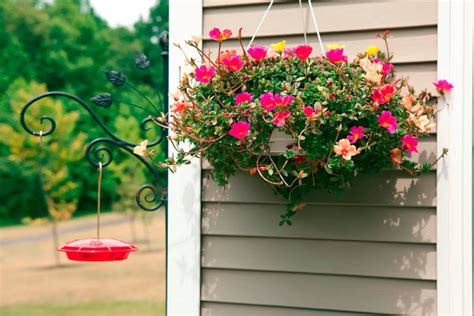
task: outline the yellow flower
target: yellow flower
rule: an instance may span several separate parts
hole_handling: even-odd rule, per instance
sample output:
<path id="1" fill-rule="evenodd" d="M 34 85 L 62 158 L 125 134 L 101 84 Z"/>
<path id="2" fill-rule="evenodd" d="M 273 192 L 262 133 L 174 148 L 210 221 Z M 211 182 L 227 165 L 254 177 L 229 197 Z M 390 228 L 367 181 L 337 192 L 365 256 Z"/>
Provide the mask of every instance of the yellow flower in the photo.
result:
<path id="1" fill-rule="evenodd" d="M 283 52 L 284 49 L 286 45 L 286 40 L 282 40 L 284 41 L 281 41 L 275 44 L 271 44 L 272 48 L 276 50 L 276 51 L 280 53 Z"/>
<path id="2" fill-rule="evenodd" d="M 341 44 L 327 44 L 327 49 L 330 50 L 345 48 L 345 45 Z"/>
<path id="3" fill-rule="evenodd" d="M 138 146 L 134 147 L 133 153 L 140 156 L 145 157 L 147 154 L 147 148 L 148 142 L 147 140 L 143 140 Z"/>
<path id="4" fill-rule="evenodd" d="M 366 52 L 369 55 L 376 55 L 379 51 L 380 53 L 380 48 L 376 46 L 375 46 L 372 45 L 367 47 Z"/>

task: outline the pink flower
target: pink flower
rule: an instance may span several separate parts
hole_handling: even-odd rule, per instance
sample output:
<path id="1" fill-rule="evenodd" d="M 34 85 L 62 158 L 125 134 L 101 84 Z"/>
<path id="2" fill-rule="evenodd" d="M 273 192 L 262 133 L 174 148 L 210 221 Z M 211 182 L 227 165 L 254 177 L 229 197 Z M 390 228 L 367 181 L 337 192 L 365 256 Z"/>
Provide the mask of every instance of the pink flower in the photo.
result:
<path id="1" fill-rule="evenodd" d="M 237 139 L 242 140 L 247 136 L 250 128 L 250 124 L 248 122 L 242 121 L 237 121 L 239 122 L 235 122 L 231 125 L 231 129 L 228 134 Z"/>
<path id="2" fill-rule="evenodd" d="M 445 80 L 438 80 L 437 82 L 433 82 L 433 83 L 435 86 L 437 91 L 441 94 L 443 94 L 450 91 L 454 86 L 452 84 Z"/>
<path id="3" fill-rule="evenodd" d="M 307 45 L 300 45 L 295 48 L 293 53 L 301 60 L 305 60 L 309 57 L 312 52 L 313 48 L 311 46 Z"/>
<path id="4" fill-rule="evenodd" d="M 232 33 L 230 30 L 226 29 L 225 29 L 221 32 L 219 28 L 214 28 L 209 31 L 209 35 L 212 40 L 217 41 L 223 41 L 228 39 L 231 37 Z"/>
<path id="5" fill-rule="evenodd" d="M 284 125 L 287 118 L 288 118 L 292 115 L 291 114 L 289 111 L 285 110 L 282 110 L 275 113 L 273 123 L 277 126 L 279 127 Z"/>
<path id="6" fill-rule="evenodd" d="M 382 61 L 382 74 L 384 75 L 388 75 L 393 68 L 394 67 L 393 64 L 387 63 L 383 63 Z"/>
<path id="7" fill-rule="evenodd" d="M 377 120 L 380 126 L 386 129 L 390 134 L 394 134 L 396 131 L 397 125 L 397 121 L 396 117 L 393 117 L 391 112 L 389 111 L 383 111 L 377 118 Z"/>
<path id="8" fill-rule="evenodd" d="M 376 63 L 380 63 L 382 65 L 382 69 L 381 73 L 384 75 L 386 75 L 394 68 L 393 64 L 387 63 L 385 63 L 381 61 L 377 58 L 375 58 L 372 60 Z"/>
<path id="9" fill-rule="evenodd" d="M 306 106 L 305 108 L 304 106 L 303 112 L 307 118 L 311 120 L 315 120 L 316 118 L 316 116 L 319 112 L 319 110 L 314 110 L 314 108 L 310 106 Z"/>
<path id="10" fill-rule="evenodd" d="M 418 152 L 417 149 L 418 142 L 417 138 L 411 135 L 404 135 L 401 140 L 402 140 L 402 148 L 408 150 L 406 151 L 410 154 L 413 152 Z"/>
<path id="11" fill-rule="evenodd" d="M 209 83 L 215 73 L 215 68 L 212 66 L 208 67 L 204 65 L 203 65 L 198 68 L 195 69 L 195 76 L 198 81 L 202 83 Z"/>
<path id="12" fill-rule="evenodd" d="M 333 147 L 334 151 L 337 156 L 341 156 L 346 160 L 351 160 L 352 156 L 356 155 L 359 153 L 355 146 L 351 144 L 349 140 L 347 139 L 343 139 L 339 140 L 338 144 Z"/>
<path id="13" fill-rule="evenodd" d="M 284 51 L 284 58 L 288 58 L 293 56 L 294 54 L 294 49 L 290 48 L 285 48 Z"/>
<path id="14" fill-rule="evenodd" d="M 234 99 L 237 106 L 245 102 L 250 103 L 252 102 L 252 97 L 253 97 L 250 93 L 246 92 L 242 92 L 242 93 L 237 94 Z"/>
<path id="15" fill-rule="evenodd" d="M 274 96 L 272 92 L 268 92 L 260 96 L 259 100 L 260 104 L 264 107 L 264 109 L 268 111 L 272 111 L 276 106 L 273 97 Z"/>
<path id="16" fill-rule="evenodd" d="M 362 126 L 355 126 L 351 128 L 349 132 L 352 135 L 348 135 L 347 138 L 352 144 L 365 137 L 364 136 L 363 132 L 365 128 Z"/>
<path id="17" fill-rule="evenodd" d="M 256 46 L 251 48 L 247 51 L 252 58 L 258 61 L 259 61 L 265 58 L 267 54 L 267 48 L 260 46 Z"/>
<path id="18" fill-rule="evenodd" d="M 347 56 L 344 55 L 344 48 L 335 48 L 337 49 L 333 49 L 326 52 L 326 56 L 331 62 L 336 63 L 342 61 L 346 62 L 347 60 Z"/>
<path id="19" fill-rule="evenodd" d="M 390 101 L 395 92 L 395 90 L 394 86 L 390 84 L 386 84 L 380 88 L 376 88 L 373 90 L 372 99 L 373 101 L 378 103 L 380 105 L 387 103 Z"/>
<path id="20" fill-rule="evenodd" d="M 273 94 L 271 91 L 260 96 L 259 103 L 263 106 L 265 110 L 270 111 L 271 111 L 277 107 L 284 107 L 290 104 L 294 100 L 294 96 L 282 96 L 279 94 Z"/>
<path id="21" fill-rule="evenodd" d="M 274 102 L 276 106 L 280 107 L 284 107 L 288 105 L 293 101 L 294 97 L 292 96 L 282 96 L 279 94 L 275 94 L 273 97 Z"/>
<path id="22" fill-rule="evenodd" d="M 235 55 L 228 58 L 223 59 L 223 62 L 224 64 L 230 72 L 235 72 L 240 70 L 243 66 L 243 62 L 241 57 L 237 55 Z"/>
<path id="23" fill-rule="evenodd" d="M 308 118 L 312 117 L 314 113 L 314 109 L 310 106 L 306 106 L 303 110 L 303 112 Z"/>

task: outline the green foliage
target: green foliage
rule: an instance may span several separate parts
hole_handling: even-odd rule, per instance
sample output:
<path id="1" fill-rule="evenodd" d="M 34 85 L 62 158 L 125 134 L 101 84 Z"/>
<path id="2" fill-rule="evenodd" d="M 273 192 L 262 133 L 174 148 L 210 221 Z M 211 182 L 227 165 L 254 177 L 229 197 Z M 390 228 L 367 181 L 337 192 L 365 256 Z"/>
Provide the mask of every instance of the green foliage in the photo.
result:
<path id="1" fill-rule="evenodd" d="M 39 178 L 36 182 L 43 194 L 46 198 L 50 217 L 55 220 L 69 219 L 76 210 L 80 191 L 80 184 L 73 181 L 71 170 L 78 166 L 78 162 L 82 157 L 82 146 L 87 136 L 83 132 L 74 134 L 79 114 L 78 112 L 65 112 L 64 106 L 60 101 L 46 100 L 39 106 L 31 109 L 32 116 L 26 116 L 26 123 L 37 130 L 41 130 L 41 124 L 35 119 L 41 116 L 41 112 L 53 111 L 59 124 L 56 132 L 53 137 L 45 138 L 40 144 L 37 138 L 23 136 L 24 132 L 18 121 L 15 125 L 0 123 L 0 133 L 3 137 L 0 142 L 7 159 L 12 163 L 16 162 L 17 166 L 21 165 L 36 171 Z M 10 109 L 15 117 L 19 117 L 21 106 L 34 96 L 45 92 L 45 86 L 34 83 L 26 84 L 22 79 L 12 85 L 13 92 L 6 92 L 10 97 Z M 10 219 L 14 214 L 7 214 Z"/>
<path id="2" fill-rule="evenodd" d="M 291 217 L 305 205 L 301 201 L 302 193 L 311 188 L 338 194 L 350 188 L 352 180 L 360 173 L 376 172 L 396 166 L 414 175 L 431 170 L 431 165 L 420 165 L 408 160 L 410 153 L 416 150 L 417 138 L 428 135 L 431 120 L 435 113 L 433 98 L 426 90 L 416 94 L 405 79 L 396 79 L 389 63 L 391 57 L 379 52 L 375 56 L 363 52 L 350 62 L 342 55 L 339 59 L 319 56 L 312 58 L 298 54 L 298 50 L 275 52 L 268 58 L 254 60 L 246 53 L 214 59 L 217 54 L 206 53 L 200 50 L 195 40 L 186 43 L 197 50 L 207 65 L 197 65 L 193 59 L 187 62 L 197 68 L 193 73 L 184 75 L 179 86 L 182 95 L 176 99 L 171 127 L 176 135 L 174 141 L 191 143 L 190 151 L 182 151 L 175 161 L 170 161 L 170 165 L 185 163 L 191 157 L 198 156 L 208 160 L 213 167 L 212 176 L 219 185 L 225 185 L 237 169 L 258 175 L 278 193 L 288 200 L 287 212 L 281 216 L 280 224 L 291 224 Z M 292 141 L 281 155 L 276 153 L 272 146 L 272 135 L 278 130 L 287 135 Z M 238 102 L 241 93 L 247 93 L 248 100 Z M 303 44 L 300 49 L 311 49 Z M 343 53 L 335 49 L 332 53 Z"/>

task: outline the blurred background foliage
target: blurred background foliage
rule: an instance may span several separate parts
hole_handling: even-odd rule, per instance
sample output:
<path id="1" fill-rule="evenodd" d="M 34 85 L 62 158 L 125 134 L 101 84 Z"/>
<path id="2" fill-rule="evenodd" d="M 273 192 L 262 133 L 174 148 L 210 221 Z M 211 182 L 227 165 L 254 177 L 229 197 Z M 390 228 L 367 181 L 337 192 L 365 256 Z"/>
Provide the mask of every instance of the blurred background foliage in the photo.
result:
<path id="1" fill-rule="evenodd" d="M 145 133 L 139 127 L 139 122 L 148 116 L 147 112 L 125 103 L 147 106 L 143 99 L 127 86 L 115 87 L 107 81 L 104 70 L 117 70 L 127 74 L 127 82 L 131 82 L 158 105 L 163 83 L 161 50 L 158 44 L 159 35 L 168 28 L 168 1 L 160 1 L 151 9 L 149 17 L 138 21 L 133 28 L 120 27 L 112 28 L 95 13 L 88 0 L 7 0 L 0 3 L 0 69 L 0 225 L 19 223 L 26 218 L 31 221 L 48 216 L 55 220 L 67 219 L 74 212 L 79 215 L 92 211 L 96 208 L 97 171 L 85 160 L 84 152 L 87 141 L 106 136 L 81 106 L 63 98 L 45 99 L 29 108 L 26 122 L 37 131 L 41 130 L 40 117 L 47 114 L 57 121 L 57 130 L 51 135 L 44 137 L 42 147 L 38 137 L 34 137 L 25 132 L 19 123 L 19 112 L 27 100 L 45 91 L 62 90 L 76 95 L 86 100 L 100 93 L 110 92 L 115 100 L 125 101 L 121 104 L 115 101 L 111 107 L 103 108 L 91 105 L 108 127 L 120 137 L 136 143 L 145 138 L 152 139 L 157 135 L 154 129 Z M 114 152 L 112 164 L 104 170 L 102 209 L 126 211 L 137 207 L 134 201 L 135 192 L 147 179 L 147 174 L 139 163 L 119 150 L 111 148 Z M 136 68 L 134 59 L 136 50 L 145 53 L 151 61 L 151 67 L 145 70 Z"/>

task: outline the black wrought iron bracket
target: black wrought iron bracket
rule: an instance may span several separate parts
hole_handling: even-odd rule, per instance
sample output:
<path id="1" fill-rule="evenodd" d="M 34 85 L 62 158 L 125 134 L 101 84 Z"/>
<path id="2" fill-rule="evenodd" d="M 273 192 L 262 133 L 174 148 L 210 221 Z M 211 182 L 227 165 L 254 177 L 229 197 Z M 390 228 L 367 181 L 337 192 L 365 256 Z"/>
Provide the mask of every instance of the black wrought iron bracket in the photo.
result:
<path id="1" fill-rule="evenodd" d="M 23 128 L 30 134 L 37 137 L 45 137 L 55 132 L 56 128 L 56 122 L 52 117 L 46 116 L 40 117 L 40 123 L 46 125 L 45 130 L 36 131 L 29 127 L 25 120 L 25 116 L 29 108 L 34 104 L 43 99 L 53 97 L 61 97 L 69 99 L 80 105 L 92 118 L 105 133 L 107 137 L 96 138 L 87 145 L 85 152 L 85 156 L 88 162 L 93 166 L 98 168 L 100 162 L 103 167 L 107 167 L 113 160 L 113 152 L 111 147 L 119 148 L 128 153 L 143 163 L 152 176 L 154 180 L 153 184 L 148 183 L 141 186 L 136 193 L 136 202 L 143 210 L 150 211 L 154 211 L 166 204 L 166 200 L 167 190 L 166 185 L 165 172 L 159 170 L 142 156 L 136 155 L 133 151 L 134 147 L 140 145 L 121 138 L 114 134 L 104 123 L 89 104 L 79 97 L 66 92 L 58 91 L 52 91 L 37 96 L 27 102 L 23 107 L 20 116 L 20 121 Z M 168 108 L 168 50 L 169 44 L 168 37 L 168 33 L 164 32 L 160 37 L 161 54 L 163 61 L 163 80 L 164 84 L 163 89 L 163 112 L 166 113 Z M 167 155 L 167 129 L 155 125 L 160 131 L 158 138 L 152 142 L 148 143 L 147 148 L 151 148 L 163 143 L 163 149 Z M 149 130 L 148 123 L 152 121 L 149 116 L 140 122 L 140 128 L 145 132 Z"/>

